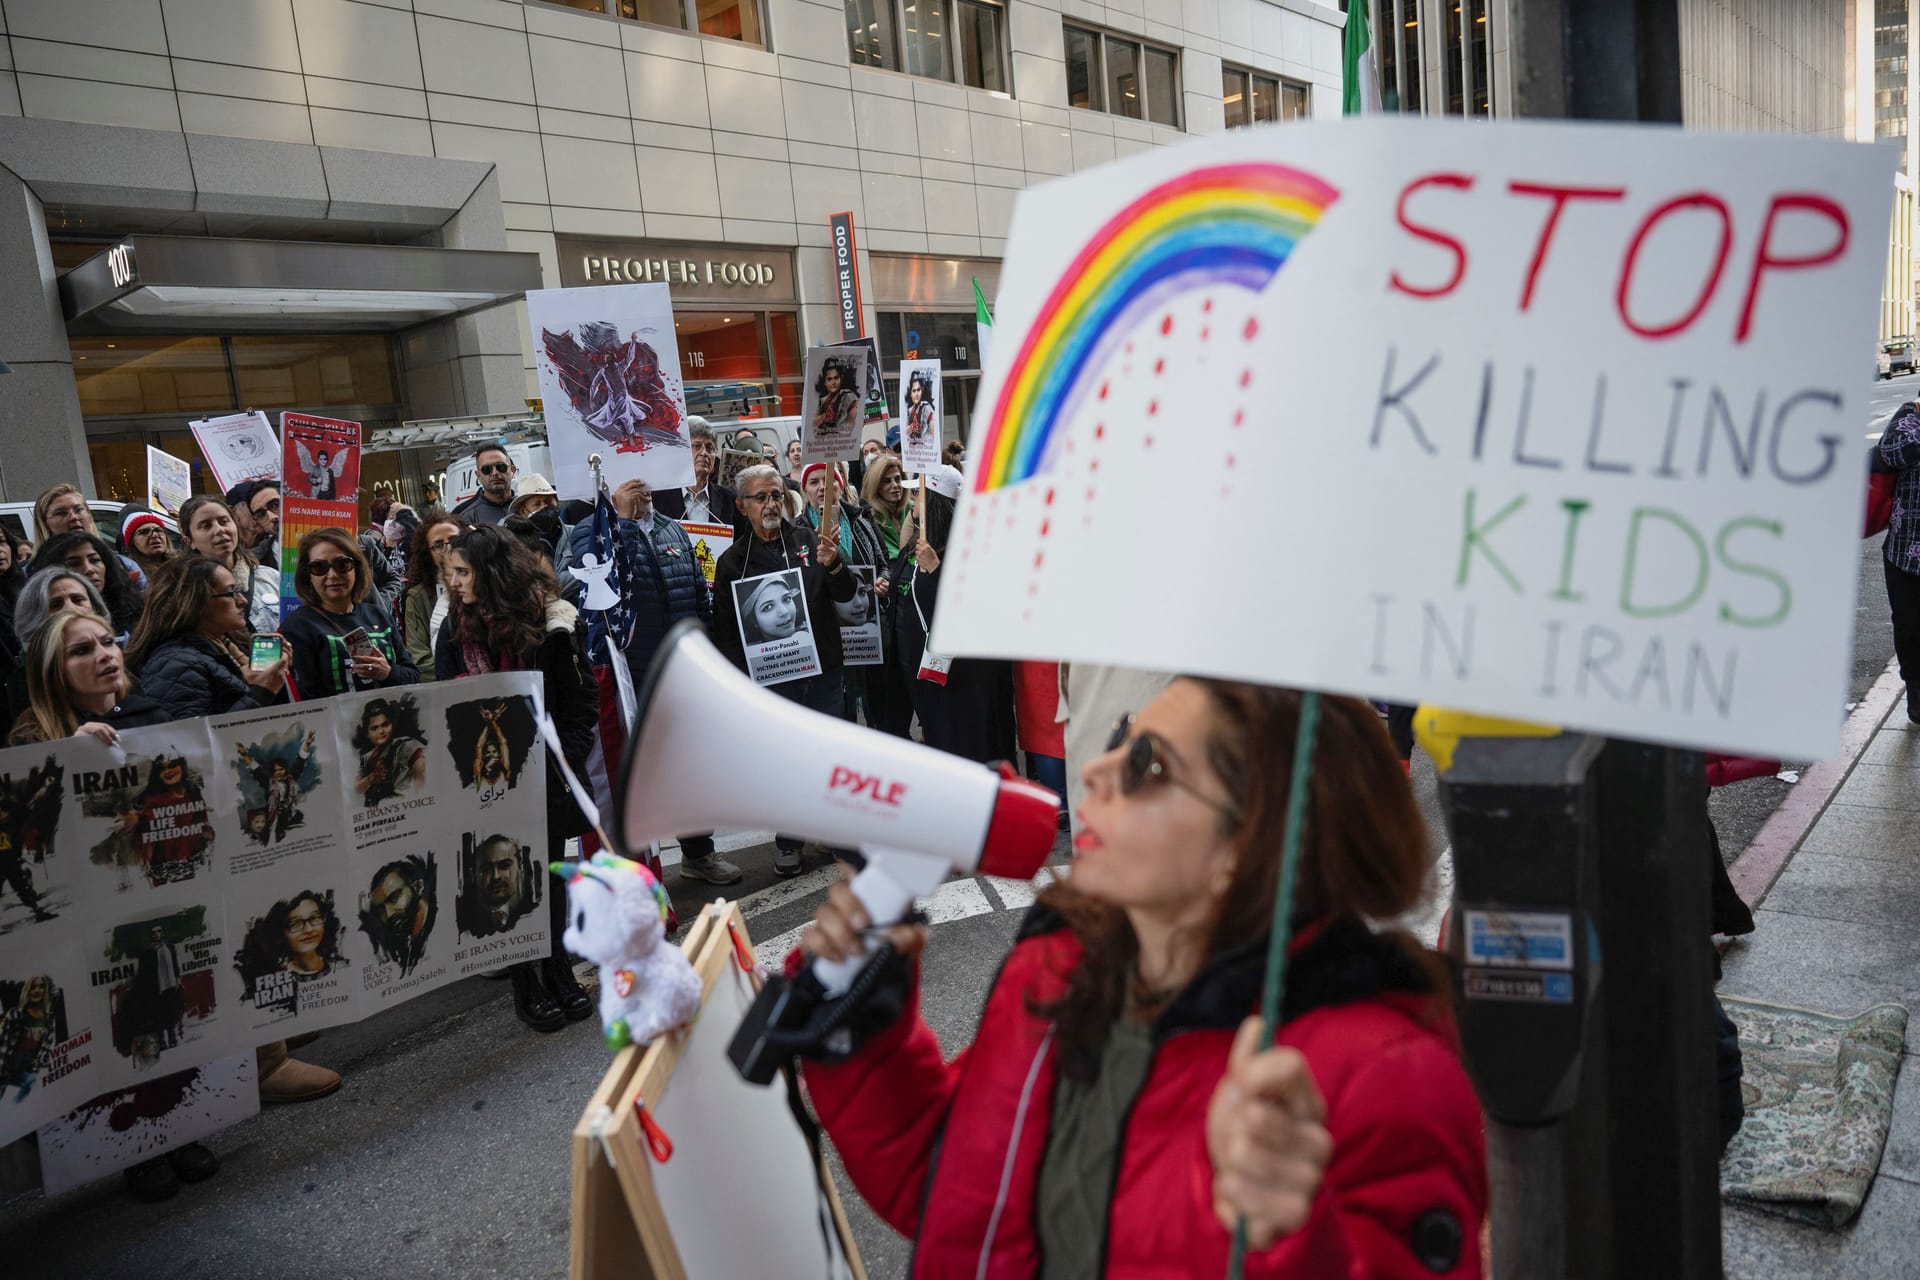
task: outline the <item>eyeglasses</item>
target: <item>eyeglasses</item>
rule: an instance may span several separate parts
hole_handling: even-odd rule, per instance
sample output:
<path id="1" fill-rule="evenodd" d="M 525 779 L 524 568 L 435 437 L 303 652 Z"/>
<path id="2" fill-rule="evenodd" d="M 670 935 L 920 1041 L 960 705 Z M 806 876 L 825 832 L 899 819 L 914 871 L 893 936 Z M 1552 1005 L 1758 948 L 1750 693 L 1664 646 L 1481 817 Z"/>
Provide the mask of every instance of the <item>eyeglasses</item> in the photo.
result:
<path id="1" fill-rule="evenodd" d="M 259 507 L 250 508 L 255 517 L 270 513 L 278 516 L 281 510 L 281 500 L 273 499 Z"/>
<path id="2" fill-rule="evenodd" d="M 1126 746 L 1126 753 L 1122 761 L 1119 787 L 1121 794 L 1130 797 L 1138 793 L 1149 781 L 1168 784 L 1180 789 L 1237 823 L 1240 815 L 1234 807 L 1210 797 L 1172 774 L 1163 756 L 1168 749 L 1163 740 L 1148 732 L 1132 735 L 1133 715 L 1129 714 L 1117 721 L 1107 745 L 1108 753 Z"/>
<path id="3" fill-rule="evenodd" d="M 454 539 L 449 538 L 437 540 L 429 544 L 429 548 L 430 552 L 438 553 L 446 551 L 453 545 Z"/>
<path id="4" fill-rule="evenodd" d="M 779 500 L 781 494 L 781 490 L 768 490 L 760 493 L 750 494 L 742 494 L 737 497 L 739 502 L 764 503 Z"/>
<path id="5" fill-rule="evenodd" d="M 310 576 L 320 578 L 336 572 L 344 575 L 353 576 L 356 571 L 355 561 L 350 557 L 340 557 L 332 559 L 310 559 L 305 569 Z"/>
<path id="6" fill-rule="evenodd" d="M 322 930 L 324 926 L 324 919 L 318 916 L 289 916 L 286 925 L 286 932 L 309 932 Z"/>
<path id="7" fill-rule="evenodd" d="M 213 599 L 230 598 L 242 603 L 246 602 L 249 598 L 247 590 L 236 586 L 224 590 L 213 591 L 211 595 Z"/>
<path id="8" fill-rule="evenodd" d="M 477 468 L 480 475 L 489 476 L 506 473 L 512 470 L 512 463 L 496 463 L 483 465 Z"/>

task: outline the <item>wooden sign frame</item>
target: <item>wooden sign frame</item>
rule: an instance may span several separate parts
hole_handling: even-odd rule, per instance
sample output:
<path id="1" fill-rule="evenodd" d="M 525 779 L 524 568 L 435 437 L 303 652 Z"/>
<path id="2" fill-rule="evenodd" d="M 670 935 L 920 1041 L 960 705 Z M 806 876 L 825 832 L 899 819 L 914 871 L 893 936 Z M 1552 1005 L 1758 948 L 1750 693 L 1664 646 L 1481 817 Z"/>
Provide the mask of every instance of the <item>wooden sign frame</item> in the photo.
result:
<path id="1" fill-rule="evenodd" d="M 639 1098 L 656 1107 L 666 1094 L 689 1041 L 683 1036 L 665 1036 L 652 1044 L 621 1050 L 589 1100 L 572 1136 L 571 1280 L 631 1280 L 687 1280 L 687 1273 L 653 1181 L 653 1161 L 635 1104 Z M 717 901 L 704 907 L 687 931 L 681 947 L 703 982 L 703 1003 L 728 966 L 737 962 L 731 928 L 750 957 L 752 944 L 737 904 Z M 824 1160 L 815 1160 L 815 1172 L 854 1280 L 867 1280 L 845 1211 Z M 703 1134 L 675 1134 L 674 1142 L 701 1142 Z"/>

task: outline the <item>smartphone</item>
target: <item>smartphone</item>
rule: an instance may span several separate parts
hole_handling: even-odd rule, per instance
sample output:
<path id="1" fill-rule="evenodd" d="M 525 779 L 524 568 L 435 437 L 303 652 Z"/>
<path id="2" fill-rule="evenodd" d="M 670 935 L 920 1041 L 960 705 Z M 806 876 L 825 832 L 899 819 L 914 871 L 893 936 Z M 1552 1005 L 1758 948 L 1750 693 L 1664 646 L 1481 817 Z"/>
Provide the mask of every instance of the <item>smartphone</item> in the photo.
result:
<path id="1" fill-rule="evenodd" d="M 357 657 L 373 652 L 373 646 L 364 627 L 359 627 L 343 636 L 343 642 L 349 653 Z"/>
<path id="2" fill-rule="evenodd" d="M 276 633 L 254 635 L 251 644 L 250 667 L 259 671 L 269 668 L 277 663 L 283 658 L 285 651 L 285 642 L 283 637 Z"/>

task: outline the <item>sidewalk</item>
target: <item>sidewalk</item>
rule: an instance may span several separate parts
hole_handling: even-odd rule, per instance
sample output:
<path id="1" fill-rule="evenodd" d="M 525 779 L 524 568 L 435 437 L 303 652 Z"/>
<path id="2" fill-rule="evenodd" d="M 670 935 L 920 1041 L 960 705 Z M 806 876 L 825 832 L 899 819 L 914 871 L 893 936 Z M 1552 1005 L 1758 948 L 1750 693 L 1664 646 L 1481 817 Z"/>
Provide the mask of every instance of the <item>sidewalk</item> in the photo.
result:
<path id="1" fill-rule="evenodd" d="M 1846 1228 L 1830 1232 L 1723 1203 L 1724 1270 L 1729 1277 L 1818 1275 L 1824 1280 L 1920 1276 L 1920 1068 L 1915 1050 L 1920 1047 L 1920 726 L 1909 725 L 1901 698 L 1869 695 L 1867 724 L 1851 723 L 1867 741 L 1850 766 L 1841 763 L 1837 790 L 1791 852 L 1791 857 L 1760 901 L 1756 932 L 1736 941 L 1725 951 L 1721 992 L 1839 1014 L 1854 1014 L 1880 1002 L 1898 1002 L 1914 1014 L 1895 1097 L 1894 1119 L 1877 1177 L 1859 1217 Z M 1875 694 L 1899 687 L 1884 677 Z"/>

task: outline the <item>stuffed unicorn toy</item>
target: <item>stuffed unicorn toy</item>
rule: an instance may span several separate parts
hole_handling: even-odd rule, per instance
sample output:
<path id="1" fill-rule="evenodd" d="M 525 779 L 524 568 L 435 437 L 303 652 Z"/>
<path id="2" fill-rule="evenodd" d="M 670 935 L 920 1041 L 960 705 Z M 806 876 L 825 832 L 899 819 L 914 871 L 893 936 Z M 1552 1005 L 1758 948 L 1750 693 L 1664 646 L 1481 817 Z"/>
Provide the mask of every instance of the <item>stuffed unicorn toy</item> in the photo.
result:
<path id="1" fill-rule="evenodd" d="M 555 873 L 567 877 L 571 921 L 561 940 L 568 950 L 597 964 L 600 969 L 600 1014 L 608 1047 L 618 1050 L 630 1044 L 645 1045 L 663 1033 L 688 1022 L 697 1013 L 703 996 L 703 983 L 681 950 L 665 942 L 665 922 L 669 907 L 665 889 L 644 865 L 601 851 L 572 867 L 558 861 L 550 866 Z"/>

